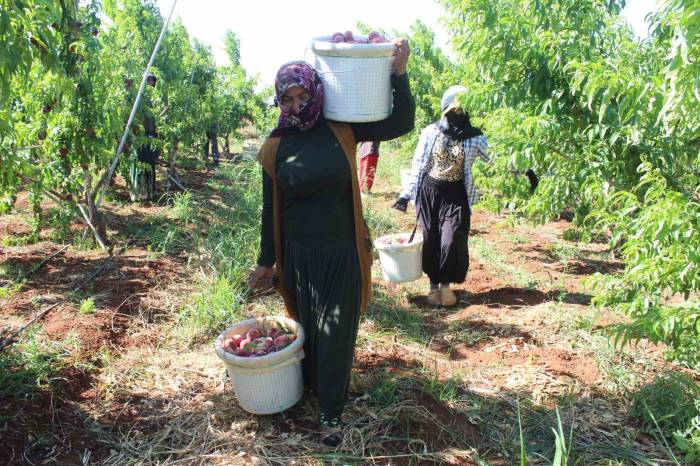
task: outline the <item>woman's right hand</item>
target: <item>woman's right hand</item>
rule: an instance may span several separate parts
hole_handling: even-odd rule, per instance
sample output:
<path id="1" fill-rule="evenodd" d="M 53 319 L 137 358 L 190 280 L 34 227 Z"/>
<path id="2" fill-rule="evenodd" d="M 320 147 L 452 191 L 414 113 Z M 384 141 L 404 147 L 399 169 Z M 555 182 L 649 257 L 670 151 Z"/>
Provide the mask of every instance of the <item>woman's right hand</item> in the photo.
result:
<path id="1" fill-rule="evenodd" d="M 393 208 L 405 213 L 407 209 L 408 203 L 409 200 L 405 198 L 399 197 L 396 201 L 392 206 Z"/>
<path id="2" fill-rule="evenodd" d="M 273 287 L 273 268 L 264 266 L 257 266 L 255 270 L 251 274 L 248 281 L 249 286 L 254 289 L 265 289 Z"/>

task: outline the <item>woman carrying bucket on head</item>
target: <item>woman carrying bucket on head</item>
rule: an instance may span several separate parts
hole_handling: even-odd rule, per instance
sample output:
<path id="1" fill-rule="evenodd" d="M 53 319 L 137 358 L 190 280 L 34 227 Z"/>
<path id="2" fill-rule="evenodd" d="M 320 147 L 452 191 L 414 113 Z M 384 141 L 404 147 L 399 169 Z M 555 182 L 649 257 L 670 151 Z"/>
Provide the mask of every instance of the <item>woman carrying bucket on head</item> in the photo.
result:
<path id="1" fill-rule="evenodd" d="M 263 207 L 261 233 L 261 250 L 257 267 L 250 279 L 251 287 L 269 287 L 275 277 L 288 314 L 303 325 L 306 334 L 303 367 L 305 381 L 317 395 L 321 410 L 320 427 L 325 445 L 337 446 L 342 440 L 341 416 L 344 407 L 361 311 L 366 308 L 370 292 L 372 253 L 369 231 L 363 217 L 356 165 L 356 145 L 358 141 L 386 141 L 407 133 L 414 128 L 415 105 L 405 73 L 409 52 L 407 40 L 397 40 L 391 80 L 393 88 L 393 112 L 385 119 L 377 122 L 344 124 L 325 120 L 321 112 L 324 96 L 322 82 L 313 67 L 304 62 L 291 62 L 282 66 L 276 76 L 275 89 L 281 112 L 278 124 L 262 145 L 258 158 L 263 167 Z"/>
<path id="2" fill-rule="evenodd" d="M 431 283 L 427 301 L 432 305 L 452 306 L 458 301 L 449 286 L 453 283 L 461 283 L 465 280 L 469 264 L 468 245 L 468 236 L 470 225 L 471 206 L 477 202 L 478 195 L 474 185 L 471 167 L 477 156 L 489 164 L 487 140 L 480 129 L 471 125 L 469 114 L 462 109 L 457 99 L 467 89 L 461 86 L 452 86 L 443 95 L 441 101 L 442 118 L 422 131 L 412 162 L 412 176 L 393 207 L 405 213 L 409 200 L 413 199 L 416 205 L 417 219 L 423 233 L 422 266 Z"/>

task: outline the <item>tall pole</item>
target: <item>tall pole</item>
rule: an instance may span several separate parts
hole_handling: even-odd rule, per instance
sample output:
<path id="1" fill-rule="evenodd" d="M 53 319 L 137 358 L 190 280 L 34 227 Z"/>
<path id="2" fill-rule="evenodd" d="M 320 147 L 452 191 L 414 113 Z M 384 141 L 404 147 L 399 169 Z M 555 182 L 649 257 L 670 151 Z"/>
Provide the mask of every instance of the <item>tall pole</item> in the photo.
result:
<path id="1" fill-rule="evenodd" d="M 96 188 L 99 192 L 99 196 L 95 205 L 98 207 L 103 199 L 107 186 L 113 175 L 119 161 L 125 142 L 139 106 L 145 87 L 148 75 L 158 52 L 176 6 L 178 0 L 174 0 L 169 14 L 164 24 L 143 75 L 138 93 L 122 136 L 115 156 L 109 170 L 100 180 Z"/>

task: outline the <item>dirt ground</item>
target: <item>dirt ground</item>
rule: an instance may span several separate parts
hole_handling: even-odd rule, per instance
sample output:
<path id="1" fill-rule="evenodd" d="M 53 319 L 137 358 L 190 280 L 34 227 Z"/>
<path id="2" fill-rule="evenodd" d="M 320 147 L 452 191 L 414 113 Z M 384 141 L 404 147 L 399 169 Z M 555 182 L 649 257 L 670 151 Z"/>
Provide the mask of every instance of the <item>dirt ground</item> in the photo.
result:
<path id="1" fill-rule="evenodd" d="M 210 343 L 200 347 L 182 347 L 169 331 L 176 312 L 197 291 L 187 249 L 155 255 L 137 227 L 168 211 L 168 204 L 133 205 L 122 200 L 106 208 L 112 237 L 119 240 L 112 259 L 100 251 L 68 247 L 50 240 L 50 231 L 43 232 L 40 243 L 0 247 L 0 262 L 17 274 L 28 275 L 22 288 L 0 303 L 0 325 L 16 327 L 49 305 L 59 304 L 39 321 L 41 337 L 55 342 L 71 334 L 79 343 L 71 350 L 70 361 L 51 390 L 39 390 L 28 396 L 0 398 L 0 458 L 11 464 L 275 464 L 339 462 L 358 464 L 514 464 L 511 448 L 516 409 L 524 413 L 523 427 L 528 436 L 549 435 L 555 406 L 561 406 L 563 424 L 575 427 L 587 440 L 626 446 L 659 460 L 664 449 L 629 419 L 627 389 L 675 366 L 663 361 L 661 348 L 642 342 L 633 349 L 622 351 L 611 348 L 599 329 L 622 318 L 605 310 L 593 310 L 586 279 L 596 272 L 613 273 L 624 265 L 610 258 L 605 244 L 580 244 L 563 241 L 567 220 L 538 225 L 508 221 L 507 216 L 478 211 L 473 215 L 470 245 L 471 263 L 467 281 L 456 289 L 459 303 L 450 309 L 434 308 L 426 303 L 427 279 L 398 287 L 382 281 L 379 263 L 375 263 L 375 296 L 371 310 L 362 321 L 346 417 L 349 428 L 343 447 L 337 451 L 321 446 L 313 432 L 316 408 L 310 396 L 286 413 L 261 418 L 242 412 Z M 412 215 L 390 211 L 394 189 L 380 181 L 367 202 L 390 217 L 401 229 L 412 229 Z M 14 238 L 27 233 L 26 212 L 0 217 L 0 238 Z M 272 295 L 251 300 L 247 311 L 253 316 L 280 310 L 280 301 Z M 182 180 L 198 193 L 215 174 L 184 170 Z M 83 315 L 79 308 L 87 296 L 94 299 L 95 312 Z M 38 271 L 31 273 L 32 267 L 55 254 Z"/>

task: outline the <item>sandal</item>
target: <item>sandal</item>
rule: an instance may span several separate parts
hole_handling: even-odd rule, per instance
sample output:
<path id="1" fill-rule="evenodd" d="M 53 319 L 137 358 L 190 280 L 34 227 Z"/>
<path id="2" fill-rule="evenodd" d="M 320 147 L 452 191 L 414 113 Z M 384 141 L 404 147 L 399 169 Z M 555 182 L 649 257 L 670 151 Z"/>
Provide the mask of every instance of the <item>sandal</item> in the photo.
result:
<path id="1" fill-rule="evenodd" d="M 343 436 L 342 423 L 339 417 L 331 418 L 322 415 L 320 424 L 321 438 L 321 443 L 327 446 L 335 448 L 341 444 L 343 440 Z"/>

